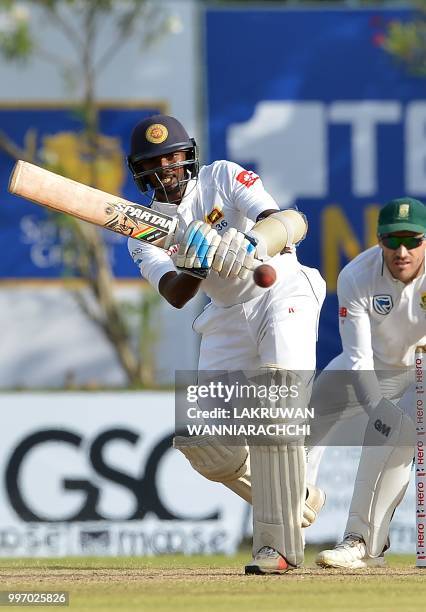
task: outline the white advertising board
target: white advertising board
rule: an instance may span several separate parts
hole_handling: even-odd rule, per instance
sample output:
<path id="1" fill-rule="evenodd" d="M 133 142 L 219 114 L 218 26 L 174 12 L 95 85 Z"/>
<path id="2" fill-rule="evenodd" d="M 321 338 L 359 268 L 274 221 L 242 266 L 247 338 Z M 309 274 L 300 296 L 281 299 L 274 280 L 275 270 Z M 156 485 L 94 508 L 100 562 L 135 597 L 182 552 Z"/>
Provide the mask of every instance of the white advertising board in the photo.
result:
<path id="1" fill-rule="evenodd" d="M 130 392 L 104 394 L 100 393 L 2 394 L 0 400 L 3 417 L 0 451 L 1 486 L 3 502 L 0 506 L 0 556 L 127 555 L 149 555 L 169 552 L 190 554 L 233 553 L 240 539 L 245 503 L 222 485 L 210 482 L 195 473 L 185 458 L 170 446 L 174 428 L 174 393 Z"/>
<path id="2" fill-rule="evenodd" d="M 3 416 L 0 452 L 0 471 L 3 502 L 0 506 L 0 557 L 87 555 L 152 555 L 164 553 L 205 554 L 235 552 L 242 536 L 251 532 L 250 520 L 245 502 L 221 485 L 207 481 L 195 472 L 181 454 L 170 447 L 174 426 L 174 398 L 172 393 L 140 392 L 118 393 L 30 393 L 0 394 L 0 402 Z M 343 536 L 359 455 L 359 448 L 331 447 L 326 450 L 320 467 L 318 482 L 327 492 L 327 502 L 316 523 L 306 531 L 306 543 L 335 542 Z M 414 488 L 412 482 L 392 521 L 391 544 L 393 552 L 414 553 Z"/>

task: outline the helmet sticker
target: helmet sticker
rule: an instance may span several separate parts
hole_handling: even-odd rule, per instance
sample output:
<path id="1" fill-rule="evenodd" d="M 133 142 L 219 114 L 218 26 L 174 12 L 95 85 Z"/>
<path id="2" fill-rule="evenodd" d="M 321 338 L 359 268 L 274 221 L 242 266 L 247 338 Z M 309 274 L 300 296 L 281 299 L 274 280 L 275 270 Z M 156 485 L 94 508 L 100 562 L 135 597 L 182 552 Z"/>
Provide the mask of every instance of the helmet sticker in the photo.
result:
<path id="1" fill-rule="evenodd" d="M 161 124 L 153 124 L 148 127 L 145 134 L 147 140 L 151 143 L 156 144 L 160 144 L 164 142 L 168 136 L 168 130 L 166 126 Z"/>

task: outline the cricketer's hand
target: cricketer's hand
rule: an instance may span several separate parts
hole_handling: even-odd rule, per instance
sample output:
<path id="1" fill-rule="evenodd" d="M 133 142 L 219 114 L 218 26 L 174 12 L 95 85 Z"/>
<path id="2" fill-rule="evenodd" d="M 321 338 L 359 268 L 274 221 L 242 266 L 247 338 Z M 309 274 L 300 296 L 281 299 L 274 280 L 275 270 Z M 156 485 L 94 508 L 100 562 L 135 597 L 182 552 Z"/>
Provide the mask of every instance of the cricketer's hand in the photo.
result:
<path id="1" fill-rule="evenodd" d="M 202 269 L 206 270 L 210 269 L 216 251 L 221 240 L 216 230 L 212 228 L 210 224 L 205 223 L 201 221 L 193 221 L 188 227 L 180 244 L 176 259 L 176 267 L 182 271 L 194 269 Z"/>
<path id="2" fill-rule="evenodd" d="M 223 278 L 236 278 L 245 279 L 252 270 L 259 264 L 259 260 L 264 260 L 266 253 L 266 248 L 263 248 L 263 242 L 256 237 L 244 234 L 238 231 L 234 228 L 230 228 L 224 234 L 213 258 L 212 269 L 218 272 L 219 276 Z"/>

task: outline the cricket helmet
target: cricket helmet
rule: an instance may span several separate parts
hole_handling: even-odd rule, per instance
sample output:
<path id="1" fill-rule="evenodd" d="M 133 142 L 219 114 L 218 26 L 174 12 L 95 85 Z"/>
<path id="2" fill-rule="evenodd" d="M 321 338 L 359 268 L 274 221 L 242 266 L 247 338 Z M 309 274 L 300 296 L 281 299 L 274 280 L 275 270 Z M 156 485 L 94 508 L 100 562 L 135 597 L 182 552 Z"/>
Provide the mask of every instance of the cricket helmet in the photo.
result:
<path id="1" fill-rule="evenodd" d="M 142 193 L 152 190 L 153 186 L 150 182 L 150 176 L 155 175 L 161 183 L 162 167 L 144 170 L 143 162 L 148 159 L 170 154 L 176 151 L 186 151 L 186 157 L 184 161 L 169 165 L 169 168 L 185 168 L 185 178 L 179 182 L 183 193 L 188 181 L 198 177 L 199 165 L 197 148 L 195 140 L 189 136 L 182 124 L 176 118 L 166 115 L 154 115 L 140 121 L 134 128 L 131 137 L 130 153 L 127 158 L 127 162 L 136 184 Z"/>

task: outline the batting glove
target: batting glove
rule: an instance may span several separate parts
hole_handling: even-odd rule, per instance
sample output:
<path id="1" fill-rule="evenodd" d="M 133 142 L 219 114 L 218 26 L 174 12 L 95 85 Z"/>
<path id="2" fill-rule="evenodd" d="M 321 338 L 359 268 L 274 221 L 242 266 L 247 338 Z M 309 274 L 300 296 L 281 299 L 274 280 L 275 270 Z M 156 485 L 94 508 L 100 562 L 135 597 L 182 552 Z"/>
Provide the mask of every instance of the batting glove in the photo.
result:
<path id="1" fill-rule="evenodd" d="M 220 237 L 215 229 L 212 228 L 210 224 L 205 223 L 201 221 L 193 221 L 188 227 L 180 244 L 176 259 L 176 267 L 183 270 L 196 268 L 206 270 L 210 268 L 212 264 L 213 258 L 220 242 Z"/>
<path id="2" fill-rule="evenodd" d="M 259 262 L 264 262 L 270 259 L 267 252 L 267 245 L 263 237 L 255 232 L 247 232 L 246 236 L 247 240 L 252 244 L 254 248 L 248 252 L 244 260 L 240 271 L 238 275 L 241 279 L 247 278 L 248 274 L 254 270 L 259 264 Z"/>
<path id="3" fill-rule="evenodd" d="M 212 269 L 216 271 L 221 278 L 246 278 L 249 271 L 255 267 L 254 261 L 256 246 L 248 239 L 246 235 L 238 231 L 234 228 L 229 228 L 223 235 L 213 259 Z"/>

